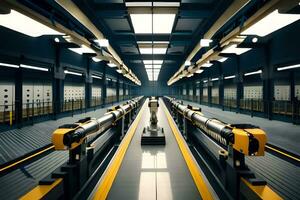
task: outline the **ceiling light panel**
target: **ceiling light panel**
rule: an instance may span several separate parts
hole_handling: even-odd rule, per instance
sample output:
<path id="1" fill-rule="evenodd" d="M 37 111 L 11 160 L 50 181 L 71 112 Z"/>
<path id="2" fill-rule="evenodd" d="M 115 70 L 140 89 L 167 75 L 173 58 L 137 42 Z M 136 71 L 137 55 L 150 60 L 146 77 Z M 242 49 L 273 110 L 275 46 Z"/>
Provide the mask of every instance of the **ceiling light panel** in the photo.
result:
<path id="1" fill-rule="evenodd" d="M 180 6 L 180 2 L 153 2 L 153 6 L 156 7 L 179 7 Z"/>
<path id="2" fill-rule="evenodd" d="M 152 2 L 127 2 L 125 3 L 126 7 L 151 7 L 152 6 Z"/>
<path id="3" fill-rule="evenodd" d="M 144 64 L 162 64 L 163 62 L 163 60 L 152 60 L 154 61 L 150 60 L 143 60 Z"/>
<path id="4" fill-rule="evenodd" d="M 150 14 L 130 14 L 131 19 L 134 29 L 134 30 L 136 34 L 143 34 L 152 33 L 152 25 L 151 27 L 152 21 L 152 15 Z"/>
<path id="5" fill-rule="evenodd" d="M 227 53 L 240 55 L 252 49 L 250 48 L 237 48 L 237 44 L 232 44 L 230 45 L 225 47 L 221 52 L 222 53 Z"/>
<path id="6" fill-rule="evenodd" d="M 248 28 L 241 33 L 243 35 L 257 35 L 261 37 L 263 37 L 286 26 L 300 19 L 300 15 L 298 14 L 282 14 L 277 11 L 279 10 L 276 10 L 271 13 Z"/>
<path id="7" fill-rule="evenodd" d="M 167 48 L 139 48 L 141 54 L 153 54 L 151 53 L 156 54 L 165 54 L 167 50 Z"/>
<path id="8" fill-rule="evenodd" d="M 82 55 L 84 53 L 95 53 L 95 51 L 94 50 L 90 48 L 85 45 L 81 45 L 81 48 L 70 48 L 68 49 L 78 54 Z"/>
<path id="9" fill-rule="evenodd" d="M 175 18 L 175 14 L 154 14 L 153 19 L 153 33 L 156 34 L 170 34 L 172 30 L 173 25 Z"/>
<path id="10" fill-rule="evenodd" d="M 160 69 L 161 67 L 161 65 L 145 65 L 145 68 L 148 69 L 155 68 L 156 69 Z"/>
<path id="11" fill-rule="evenodd" d="M 172 30 L 173 25 L 175 18 L 175 14 L 153 14 L 153 31 L 152 28 L 152 14 L 130 14 L 131 20 L 136 34 L 148 34 L 153 32 L 155 34 L 170 34 Z"/>
<path id="12" fill-rule="evenodd" d="M 10 13 L 8 14 L 0 14 L 0 25 L 13 30 L 27 35 L 33 37 L 38 37 L 44 35 L 63 35 L 63 33 L 61 33 L 35 20 L 12 9 Z"/>

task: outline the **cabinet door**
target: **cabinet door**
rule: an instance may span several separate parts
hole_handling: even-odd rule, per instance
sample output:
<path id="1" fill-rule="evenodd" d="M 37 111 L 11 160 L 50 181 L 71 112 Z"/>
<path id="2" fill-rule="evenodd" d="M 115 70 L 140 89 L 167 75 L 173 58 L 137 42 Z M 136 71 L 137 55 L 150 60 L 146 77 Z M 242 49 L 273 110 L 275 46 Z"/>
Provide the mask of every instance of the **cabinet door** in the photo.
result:
<path id="1" fill-rule="evenodd" d="M 12 111 L 12 105 L 14 104 L 15 88 L 14 84 L 9 82 L 2 82 L 4 83 L 0 83 L 0 110 L 1 108 L 0 112 L 7 111 Z"/>

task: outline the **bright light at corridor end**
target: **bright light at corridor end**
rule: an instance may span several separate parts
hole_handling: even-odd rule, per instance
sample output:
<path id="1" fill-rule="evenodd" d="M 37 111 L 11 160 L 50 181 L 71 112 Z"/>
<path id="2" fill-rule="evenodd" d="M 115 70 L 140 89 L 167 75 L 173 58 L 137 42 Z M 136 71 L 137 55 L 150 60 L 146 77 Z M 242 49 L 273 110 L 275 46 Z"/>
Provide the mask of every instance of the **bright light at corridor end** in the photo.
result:
<path id="1" fill-rule="evenodd" d="M 0 25 L 13 30 L 32 37 L 38 37 L 44 35 L 63 35 L 63 33 L 61 33 L 35 20 L 12 9 L 10 13 L 8 14 L 0 14 Z"/>

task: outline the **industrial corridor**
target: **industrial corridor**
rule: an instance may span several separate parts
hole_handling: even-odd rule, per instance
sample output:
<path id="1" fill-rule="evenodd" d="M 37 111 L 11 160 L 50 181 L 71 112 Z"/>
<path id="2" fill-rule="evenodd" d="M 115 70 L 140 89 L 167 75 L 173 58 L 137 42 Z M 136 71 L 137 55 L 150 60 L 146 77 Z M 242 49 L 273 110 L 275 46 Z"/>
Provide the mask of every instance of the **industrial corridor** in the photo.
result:
<path id="1" fill-rule="evenodd" d="M 0 0 L 0 200 L 199 200 L 300 200 L 300 0 L 42 0 Z"/>

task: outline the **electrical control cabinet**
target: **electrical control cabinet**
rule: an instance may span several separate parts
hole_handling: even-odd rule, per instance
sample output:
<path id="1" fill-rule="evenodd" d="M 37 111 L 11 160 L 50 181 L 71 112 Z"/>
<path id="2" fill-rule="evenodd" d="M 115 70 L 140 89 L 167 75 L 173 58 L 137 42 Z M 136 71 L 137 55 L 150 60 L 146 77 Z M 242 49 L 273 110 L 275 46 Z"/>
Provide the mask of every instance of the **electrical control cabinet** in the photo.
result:
<path id="1" fill-rule="evenodd" d="M 125 91 L 125 95 L 129 95 L 129 92 L 127 88 Z"/>
<path id="2" fill-rule="evenodd" d="M 196 96 L 200 96 L 200 88 L 197 88 L 196 91 Z"/>
<path id="3" fill-rule="evenodd" d="M 182 95 L 186 95 L 186 90 L 185 87 L 182 91 Z"/>
<path id="4" fill-rule="evenodd" d="M 116 89 L 114 88 L 107 88 L 107 97 L 112 96 L 116 96 Z"/>
<path id="5" fill-rule="evenodd" d="M 289 101 L 290 99 L 290 86 L 288 85 L 275 85 L 274 88 L 274 96 L 275 100 L 282 101 Z"/>
<path id="6" fill-rule="evenodd" d="M 189 95 L 192 96 L 193 94 L 193 89 L 189 89 Z"/>
<path id="7" fill-rule="evenodd" d="M 15 86 L 13 82 L 0 82 L 0 112 L 7 111 L 12 111 L 13 109 L 12 105 L 14 104 L 15 98 Z"/>
<path id="8" fill-rule="evenodd" d="M 244 86 L 243 90 L 244 98 L 245 99 L 262 99 L 263 97 L 263 87 L 261 86 Z"/>
<path id="9" fill-rule="evenodd" d="M 203 97 L 208 97 L 208 88 L 203 88 Z"/>
<path id="10" fill-rule="evenodd" d="M 101 98 L 101 88 L 102 90 L 101 86 L 92 86 L 92 98 Z"/>
<path id="11" fill-rule="evenodd" d="M 225 87 L 224 90 L 224 99 L 236 99 L 237 95 L 237 91 L 236 87 Z"/>
<path id="12" fill-rule="evenodd" d="M 212 89 L 212 94 L 211 92 L 212 97 L 219 97 L 219 88 L 215 87 L 213 88 Z"/>
<path id="13" fill-rule="evenodd" d="M 23 107 L 24 109 L 30 107 L 32 107 L 32 103 L 35 108 L 37 107 L 41 107 L 43 103 L 45 106 L 45 102 L 47 104 L 52 103 L 52 88 L 51 83 L 35 83 L 25 82 L 23 85 L 22 91 L 23 95 Z"/>
<path id="14" fill-rule="evenodd" d="M 64 87 L 64 100 L 69 101 L 73 99 L 74 100 L 84 99 L 85 97 L 85 87 L 82 85 L 72 85 L 66 84 Z"/>
<path id="15" fill-rule="evenodd" d="M 296 96 L 299 101 L 300 99 L 300 85 L 295 85 L 295 98 Z"/>
<path id="16" fill-rule="evenodd" d="M 123 88 L 120 88 L 119 91 L 119 95 L 122 96 L 123 96 Z"/>

